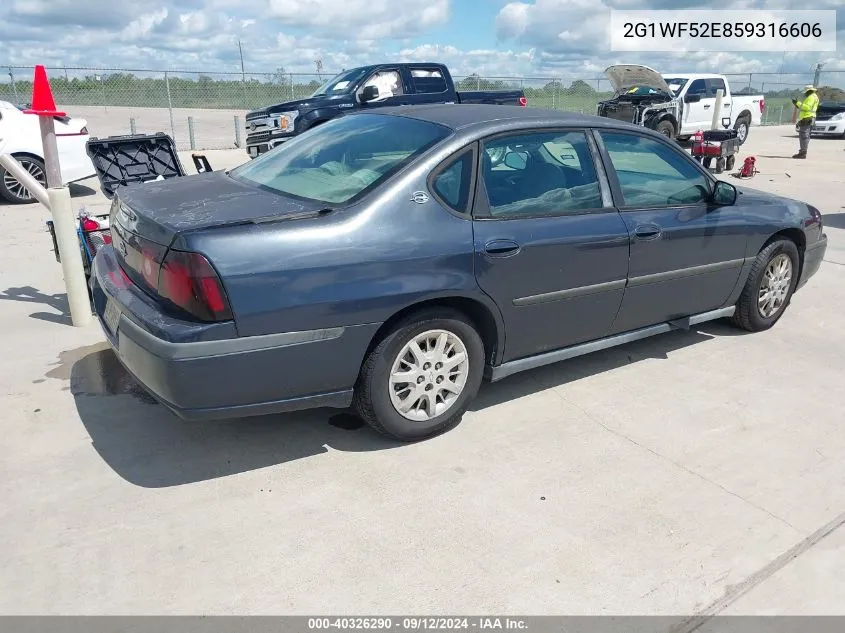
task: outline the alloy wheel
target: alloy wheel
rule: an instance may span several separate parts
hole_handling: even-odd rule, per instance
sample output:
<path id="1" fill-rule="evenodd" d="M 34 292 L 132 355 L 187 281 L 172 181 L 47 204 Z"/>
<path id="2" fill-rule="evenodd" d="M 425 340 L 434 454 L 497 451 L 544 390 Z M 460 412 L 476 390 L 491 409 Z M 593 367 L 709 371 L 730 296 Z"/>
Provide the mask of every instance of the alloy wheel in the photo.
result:
<path id="1" fill-rule="evenodd" d="M 781 309 L 787 297 L 791 286 L 793 267 L 792 261 L 788 255 L 781 253 L 772 259 L 765 269 L 758 294 L 758 311 L 763 318 L 771 318 Z"/>
<path id="2" fill-rule="evenodd" d="M 34 201 L 34 196 L 11 174 L 7 171 L 4 171 L 4 185 L 6 190 L 13 196 L 22 202 L 29 202 Z M 43 168 L 37 163 L 24 157 L 16 159 L 42 186 L 46 187 L 46 176 Z"/>

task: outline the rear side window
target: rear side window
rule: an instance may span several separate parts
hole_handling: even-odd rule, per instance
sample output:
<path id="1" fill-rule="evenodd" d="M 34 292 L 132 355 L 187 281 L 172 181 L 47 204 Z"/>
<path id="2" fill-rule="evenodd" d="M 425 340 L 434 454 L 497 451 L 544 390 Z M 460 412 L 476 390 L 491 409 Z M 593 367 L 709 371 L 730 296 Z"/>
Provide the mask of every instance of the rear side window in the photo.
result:
<path id="1" fill-rule="evenodd" d="M 723 90 L 723 95 L 727 93 L 725 83 L 721 78 L 715 78 L 710 80 L 710 91 L 708 96 L 716 97 L 718 90 Z"/>
<path id="2" fill-rule="evenodd" d="M 466 150 L 459 156 L 453 159 L 443 167 L 439 168 L 432 180 L 432 188 L 437 197 L 454 211 L 463 214 L 468 212 L 468 206 L 471 182 L 472 178 L 473 154 L 472 150 Z"/>
<path id="3" fill-rule="evenodd" d="M 444 77 L 441 70 L 435 68 L 429 69 L 423 69 L 417 68 L 411 70 L 411 75 L 413 80 L 416 93 L 440 93 L 445 92 L 448 88 Z"/>

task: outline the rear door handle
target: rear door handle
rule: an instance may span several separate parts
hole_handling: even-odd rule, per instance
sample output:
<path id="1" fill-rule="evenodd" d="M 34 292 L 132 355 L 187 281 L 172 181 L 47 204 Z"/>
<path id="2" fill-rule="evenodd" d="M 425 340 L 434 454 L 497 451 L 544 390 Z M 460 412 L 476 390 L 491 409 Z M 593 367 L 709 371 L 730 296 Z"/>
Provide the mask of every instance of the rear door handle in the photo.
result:
<path id="1" fill-rule="evenodd" d="M 517 254 L 520 249 L 520 245 L 515 241 L 507 239 L 498 239 L 489 241 L 486 243 L 484 249 L 486 254 L 492 257 L 508 257 Z"/>
<path id="2" fill-rule="evenodd" d="M 704 109 L 709 109 L 711 106 L 709 104 L 705 104 L 707 105 L 704 105 Z"/>
<path id="3" fill-rule="evenodd" d="M 661 235 L 662 231 L 659 226 L 651 224 L 647 224 L 645 225 L 640 225 L 635 228 L 635 234 L 638 239 L 645 240 L 657 239 Z"/>

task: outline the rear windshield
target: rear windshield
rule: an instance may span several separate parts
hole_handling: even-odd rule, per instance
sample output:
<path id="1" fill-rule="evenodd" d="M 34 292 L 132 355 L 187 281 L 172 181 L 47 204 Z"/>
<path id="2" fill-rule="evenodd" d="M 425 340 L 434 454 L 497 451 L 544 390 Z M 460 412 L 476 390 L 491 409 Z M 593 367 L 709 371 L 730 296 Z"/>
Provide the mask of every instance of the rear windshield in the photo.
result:
<path id="1" fill-rule="evenodd" d="M 451 134 L 449 129 L 432 123 L 399 116 L 368 114 L 356 114 L 339 117 L 301 135 L 229 172 L 234 178 L 279 193 L 305 199 L 335 204 L 345 203 L 363 195 L 377 186 L 410 162 L 415 157 Z"/>

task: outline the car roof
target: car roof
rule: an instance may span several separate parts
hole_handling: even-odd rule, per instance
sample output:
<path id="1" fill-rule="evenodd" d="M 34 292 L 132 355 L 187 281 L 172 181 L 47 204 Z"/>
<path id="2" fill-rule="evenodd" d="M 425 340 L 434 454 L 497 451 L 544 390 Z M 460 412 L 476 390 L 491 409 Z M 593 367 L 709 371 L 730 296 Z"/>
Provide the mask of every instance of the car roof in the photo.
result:
<path id="1" fill-rule="evenodd" d="M 533 125 L 550 126 L 558 125 L 626 129 L 648 130 L 642 127 L 603 117 L 538 108 L 520 106 L 477 104 L 426 104 L 428 105 L 387 107 L 376 110 L 365 110 L 361 113 L 392 115 L 407 117 L 438 124 L 456 131 L 468 131 L 479 128 L 508 126 L 508 122 L 515 129 Z"/>

